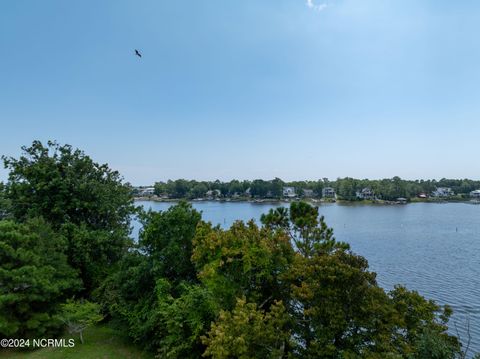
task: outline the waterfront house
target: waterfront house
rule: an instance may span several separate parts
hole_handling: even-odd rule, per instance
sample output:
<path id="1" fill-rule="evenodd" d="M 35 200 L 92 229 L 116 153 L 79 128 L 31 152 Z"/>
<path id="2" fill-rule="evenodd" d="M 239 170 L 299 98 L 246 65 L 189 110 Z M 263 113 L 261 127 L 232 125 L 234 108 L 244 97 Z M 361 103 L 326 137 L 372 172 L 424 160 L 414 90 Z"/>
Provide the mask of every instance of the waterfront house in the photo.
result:
<path id="1" fill-rule="evenodd" d="M 210 199 L 213 198 L 219 197 L 221 195 L 221 191 L 217 189 L 213 189 L 215 190 L 210 190 L 205 193 L 205 196 Z"/>
<path id="2" fill-rule="evenodd" d="M 435 197 L 441 198 L 453 196 L 454 194 L 454 193 L 451 188 L 445 187 L 439 187 L 434 191 L 432 192 L 432 196 Z"/>
<path id="3" fill-rule="evenodd" d="M 426 193 L 419 193 L 417 197 L 422 199 L 426 199 L 428 197 Z"/>
<path id="4" fill-rule="evenodd" d="M 295 187 L 283 187 L 283 192 L 282 190 L 283 196 L 283 197 L 292 198 L 296 197 Z"/>
<path id="5" fill-rule="evenodd" d="M 144 188 L 141 188 L 139 191 L 139 196 L 144 197 L 149 197 L 154 195 L 155 193 L 155 188 L 153 187 L 148 187 Z"/>
<path id="6" fill-rule="evenodd" d="M 364 187 L 361 191 L 357 191 L 356 194 L 357 198 L 364 200 L 374 200 L 375 198 L 375 196 L 373 190 L 367 187 L 365 189 Z"/>
<path id="7" fill-rule="evenodd" d="M 405 204 L 407 203 L 407 199 L 402 197 L 398 198 L 397 197 L 396 202 L 399 204 Z"/>
<path id="8" fill-rule="evenodd" d="M 475 199 L 480 199 L 480 190 L 475 190 L 470 192 L 470 197 L 471 197 Z"/>
<path id="9" fill-rule="evenodd" d="M 314 197 L 314 191 L 310 189 L 305 189 L 301 190 L 303 191 L 303 196 L 307 198 L 311 198 Z"/>
<path id="10" fill-rule="evenodd" d="M 334 188 L 330 187 L 326 187 L 322 189 L 322 197 L 325 198 L 335 198 L 336 193 L 335 192 Z"/>

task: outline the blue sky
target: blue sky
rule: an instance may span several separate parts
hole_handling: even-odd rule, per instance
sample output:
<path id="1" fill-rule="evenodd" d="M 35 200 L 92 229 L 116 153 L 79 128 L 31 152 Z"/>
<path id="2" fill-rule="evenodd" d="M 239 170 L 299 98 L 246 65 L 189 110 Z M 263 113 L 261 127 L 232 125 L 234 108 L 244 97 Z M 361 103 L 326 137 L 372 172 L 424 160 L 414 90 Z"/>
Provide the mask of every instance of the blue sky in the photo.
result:
<path id="1" fill-rule="evenodd" d="M 480 178 L 480 167 L 475 163 L 479 153 L 480 111 L 480 3 L 475 1 L 405 0 L 331 0 L 327 1 L 279 0 L 89 1 L 3 1 L 0 8 L 0 154 L 19 156 L 21 146 L 35 139 L 52 139 L 81 148 L 99 162 L 107 162 L 133 184 L 146 184 L 171 178 L 220 180 L 280 177 L 285 180 L 344 177 L 380 178 L 398 175 L 405 178 Z M 136 47 L 144 54 L 141 60 L 132 53 Z M 0 169 L 0 180 L 6 179 L 6 170 Z"/>

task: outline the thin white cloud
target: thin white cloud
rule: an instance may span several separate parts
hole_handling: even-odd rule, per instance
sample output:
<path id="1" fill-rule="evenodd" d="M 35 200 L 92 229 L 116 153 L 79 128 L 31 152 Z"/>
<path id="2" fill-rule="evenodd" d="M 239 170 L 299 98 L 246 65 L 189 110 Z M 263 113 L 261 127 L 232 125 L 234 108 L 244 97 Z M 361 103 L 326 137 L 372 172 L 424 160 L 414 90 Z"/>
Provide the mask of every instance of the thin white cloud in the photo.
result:
<path id="1" fill-rule="evenodd" d="M 323 3 L 317 4 L 313 1 L 315 0 L 307 0 L 307 2 L 306 4 L 308 8 L 318 11 L 321 11 L 328 7 L 327 3 Z"/>

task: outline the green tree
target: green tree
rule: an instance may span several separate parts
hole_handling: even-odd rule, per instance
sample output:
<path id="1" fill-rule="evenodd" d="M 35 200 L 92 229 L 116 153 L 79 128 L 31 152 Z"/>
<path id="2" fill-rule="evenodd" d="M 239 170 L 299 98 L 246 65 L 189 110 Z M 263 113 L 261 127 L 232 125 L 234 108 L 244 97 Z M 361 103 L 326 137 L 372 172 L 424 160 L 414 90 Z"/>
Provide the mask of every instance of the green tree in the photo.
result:
<path id="1" fill-rule="evenodd" d="M 190 185 L 189 181 L 188 181 L 184 179 L 179 179 L 171 182 L 170 179 L 167 183 L 167 191 L 168 195 L 172 198 L 182 199 L 186 198 L 191 186 Z"/>
<path id="2" fill-rule="evenodd" d="M 150 262 L 152 261 L 156 276 L 167 279 L 172 282 L 177 283 L 183 281 L 196 282 L 196 271 L 191 259 L 192 253 L 192 242 L 197 226 L 201 220 L 201 214 L 186 202 L 180 202 L 179 204 L 171 207 L 167 210 L 162 212 L 155 212 L 151 211 L 142 215 L 143 228 L 140 234 L 140 238 L 139 243 L 141 250 L 148 254 Z"/>
<path id="3" fill-rule="evenodd" d="M 261 214 L 261 220 L 262 224 L 271 229 L 279 228 L 283 228 L 287 230 L 289 229 L 290 222 L 289 221 L 289 210 L 284 207 L 280 207 L 271 210 L 266 214 Z"/>
<path id="4" fill-rule="evenodd" d="M 222 359 L 235 358 L 244 359 L 257 358 L 261 359 L 268 358 L 283 358 L 286 351 L 286 342 L 290 340 L 290 336 L 287 329 L 288 316 L 285 312 L 285 308 L 281 302 L 275 302 L 267 312 L 258 308 L 255 303 L 247 303 L 245 299 L 238 299 L 233 311 L 222 311 L 219 316 L 218 320 L 213 324 L 207 336 L 202 337 L 203 342 L 207 347 L 204 356 L 208 356 L 216 359 Z"/>
<path id="5" fill-rule="evenodd" d="M 312 188 L 317 196 L 320 197 L 322 196 L 322 191 L 324 187 L 330 186 L 327 178 L 326 181 L 319 180 L 313 184 Z"/>
<path id="6" fill-rule="evenodd" d="M 266 197 L 269 190 L 269 185 L 266 181 L 259 179 L 256 180 L 252 181 L 250 189 L 250 192 L 253 197 L 259 197 L 261 198 Z"/>
<path id="7" fill-rule="evenodd" d="M 46 147 L 39 141 L 34 141 L 31 147 L 21 147 L 24 153 L 19 159 L 3 157 L 5 167 L 10 171 L 6 191 L 7 198 L 11 200 L 13 214 L 15 219 L 22 220 L 33 217 L 42 217 L 56 228 L 61 227 L 64 223 L 85 224 L 91 229 L 129 232 L 130 217 L 134 210 L 130 187 L 122 182 L 122 178 L 117 171 L 113 171 L 105 164 L 99 165 L 81 151 L 68 145 L 62 146 L 54 142 L 49 142 Z"/>
<path id="8" fill-rule="evenodd" d="M 205 346 L 200 339 L 208 330 L 211 324 L 216 318 L 218 311 L 217 302 L 212 293 L 202 286 L 198 285 L 193 285 L 183 282 L 174 292 L 169 282 L 165 279 L 158 279 L 155 289 L 156 297 L 154 316 L 161 329 L 153 334 L 157 338 L 158 344 L 158 352 L 160 357 L 173 358 L 199 358 L 205 350 Z"/>
<path id="9" fill-rule="evenodd" d="M 156 320 L 156 312 L 155 307 L 156 303 L 155 286 L 156 286 L 153 265 L 148 256 L 137 249 L 125 254 L 123 258 L 116 264 L 114 269 L 95 292 L 95 297 L 102 305 L 104 311 L 108 312 L 113 319 L 120 322 L 126 334 L 136 342 L 140 344 L 148 350 L 155 350 L 159 344 L 154 334 L 163 330 L 160 323 Z"/>
<path id="10" fill-rule="evenodd" d="M 228 183 L 228 193 L 231 197 L 232 196 L 235 194 L 239 195 L 243 195 L 244 191 L 246 190 L 240 181 L 236 180 L 233 180 Z"/>
<path id="11" fill-rule="evenodd" d="M 65 252 L 66 240 L 55 232 L 41 219 L 32 219 L 23 224 L 15 223 L 11 221 L 0 221 L 0 336 L 14 338 L 48 337 L 58 332 L 62 324 L 58 316 L 59 306 L 67 296 L 72 294 L 80 285 L 76 272 L 68 264 Z"/>
<path id="12" fill-rule="evenodd" d="M 121 233 L 104 230 L 90 230 L 86 224 L 76 225 L 69 223 L 65 223 L 61 228 L 60 233 L 67 238 L 69 264 L 79 271 L 82 282 L 82 287 L 81 294 L 88 297 L 101 283 L 112 269 L 114 264 L 122 258 L 123 254 L 130 246 L 130 240 Z"/>
<path id="13" fill-rule="evenodd" d="M 401 286 L 397 286 L 389 294 L 393 305 L 398 316 L 398 329 L 395 333 L 395 339 L 396 345 L 401 353 L 405 355 L 409 355 L 415 358 L 455 358 L 460 352 L 460 346 L 458 338 L 447 334 L 448 327 L 447 324 L 452 312 L 449 306 L 440 306 L 432 300 L 428 300 L 423 297 L 416 291 L 410 291 Z M 434 355 L 433 347 L 434 347 L 439 356 Z M 430 356 L 425 356 L 427 351 L 430 351 Z M 432 348 L 428 349 L 431 344 Z"/>
<path id="14" fill-rule="evenodd" d="M 335 186 L 335 189 L 337 194 L 341 199 L 350 200 L 356 200 L 356 191 L 360 189 L 359 181 L 352 178 L 346 178 L 342 179 L 337 179 Z"/>
<path id="15" fill-rule="evenodd" d="M 453 343 L 445 336 L 431 329 L 425 329 L 421 334 L 417 340 L 415 354 L 411 355 L 411 357 L 422 359 L 449 359 L 462 358 L 458 345 Z"/>
<path id="16" fill-rule="evenodd" d="M 319 216 L 317 208 L 301 202 L 292 204 L 290 210 L 276 209 L 261 218 L 264 225 L 274 231 L 288 234 L 296 251 L 294 259 L 288 269 L 278 278 L 291 284 L 290 295 L 284 303 L 291 318 L 292 328 L 291 356 L 304 358 L 371 357 L 405 356 L 412 355 L 416 358 L 421 358 L 420 344 L 425 342 L 425 333 L 433 333 L 435 340 L 440 340 L 454 353 L 458 353 L 459 347 L 457 338 L 448 335 L 446 324 L 451 313 L 448 308 L 441 308 L 432 301 L 428 301 L 414 292 L 409 292 L 399 287 L 391 293 L 386 293 L 377 284 L 375 279 L 376 275 L 368 270 L 368 262 L 362 257 L 352 253 L 347 244 L 335 241 L 332 230 L 326 226 L 323 218 Z"/>
<path id="17" fill-rule="evenodd" d="M 100 312 L 101 308 L 99 304 L 83 300 L 77 301 L 69 300 L 61 306 L 61 313 L 60 315 L 67 328 L 68 332 L 71 334 L 78 334 L 82 344 L 84 343 L 83 336 L 83 331 L 87 328 L 94 325 L 102 320 L 103 316 Z"/>
<path id="18" fill-rule="evenodd" d="M 10 202 L 6 197 L 6 191 L 5 186 L 1 181 L 0 184 L 0 220 L 7 218 L 10 216 L 11 210 L 10 205 L 11 207 Z"/>
<path id="19" fill-rule="evenodd" d="M 97 294 L 112 316 L 124 323 L 129 336 L 149 349 L 157 351 L 166 357 L 179 358 L 197 358 L 206 350 L 200 339 L 208 330 L 218 311 L 216 307 L 217 299 L 204 287 L 200 285 L 192 259 L 192 242 L 196 228 L 200 223 L 202 215 L 185 202 L 181 202 L 163 212 L 151 212 L 143 214 L 142 219 L 144 225 L 136 251 L 127 252 L 116 268 L 103 284 Z"/>
<path id="20" fill-rule="evenodd" d="M 195 198 L 203 198 L 208 190 L 208 188 L 206 184 L 202 182 L 200 182 L 195 184 L 194 184 L 190 190 L 189 191 L 187 196 L 190 198 L 194 199 Z"/>
<path id="21" fill-rule="evenodd" d="M 3 157 L 5 167 L 10 171 L 6 189 L 6 198 L 11 202 L 11 214 L 16 221 L 24 221 L 36 217 L 42 217 L 57 231 L 62 232 L 67 239 L 69 263 L 81 271 L 81 277 L 87 294 L 99 283 L 107 269 L 119 259 L 129 244 L 130 219 L 135 210 L 130 186 L 123 183 L 119 173 L 110 169 L 106 164 L 102 165 L 96 163 L 81 151 L 68 145 L 62 146 L 51 141 L 45 146 L 39 141 L 34 141 L 31 147 L 22 147 L 23 153 L 18 159 Z M 96 277 L 95 272 L 101 275 Z M 102 272 L 97 270 L 103 268 Z"/>
<path id="22" fill-rule="evenodd" d="M 155 195 L 159 196 L 168 194 L 168 187 L 166 183 L 162 182 L 156 182 L 154 185 L 154 191 Z"/>
<path id="23" fill-rule="evenodd" d="M 283 190 L 284 182 L 279 178 L 275 178 L 275 179 L 271 181 L 270 190 L 272 197 L 279 198 L 281 198 L 283 194 Z"/>
<path id="24" fill-rule="evenodd" d="M 200 280 L 214 295 L 220 303 L 221 308 L 231 310 L 235 304 L 237 299 L 245 297 L 248 302 L 258 303 L 263 308 L 267 307 L 276 300 L 283 300 L 288 294 L 288 284 L 281 281 L 279 276 L 286 271 L 293 259 L 293 251 L 288 238 L 284 233 L 262 230 L 252 221 L 246 224 L 239 221 L 232 225 L 231 229 L 225 230 L 203 223 L 197 227 L 192 258 L 196 266 Z"/>

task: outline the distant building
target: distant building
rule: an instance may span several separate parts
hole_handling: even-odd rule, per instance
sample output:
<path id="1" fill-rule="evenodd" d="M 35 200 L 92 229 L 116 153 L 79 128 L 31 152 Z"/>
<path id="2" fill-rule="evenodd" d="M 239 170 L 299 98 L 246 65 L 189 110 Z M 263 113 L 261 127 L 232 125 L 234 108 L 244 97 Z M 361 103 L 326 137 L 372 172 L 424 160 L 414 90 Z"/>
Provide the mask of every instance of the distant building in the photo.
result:
<path id="1" fill-rule="evenodd" d="M 284 197 L 292 198 L 296 197 L 295 187 L 283 187 L 283 192 L 282 190 L 283 196 Z"/>
<path id="2" fill-rule="evenodd" d="M 396 202 L 400 204 L 405 204 L 407 203 L 407 199 L 402 197 L 398 198 L 397 197 Z"/>
<path id="3" fill-rule="evenodd" d="M 211 198 L 218 197 L 221 195 L 221 191 L 217 189 L 213 190 L 210 190 L 205 193 L 205 195 L 207 198 Z"/>
<path id="4" fill-rule="evenodd" d="M 153 187 L 148 187 L 144 188 L 140 188 L 138 194 L 143 197 L 153 196 L 155 193 L 155 188 Z"/>
<path id="5" fill-rule="evenodd" d="M 480 190 L 475 190 L 470 192 L 470 197 L 477 199 L 480 199 Z"/>
<path id="6" fill-rule="evenodd" d="M 302 189 L 304 197 L 310 198 L 314 197 L 314 191 L 310 189 Z"/>
<path id="7" fill-rule="evenodd" d="M 247 197 L 251 197 L 251 189 L 250 187 L 246 189 L 245 192 L 245 196 Z"/>
<path id="8" fill-rule="evenodd" d="M 426 199 L 428 197 L 426 193 L 419 193 L 417 197 L 419 198 Z"/>
<path id="9" fill-rule="evenodd" d="M 356 194 L 357 198 L 364 200 L 371 200 L 375 199 L 375 195 L 372 189 L 371 189 L 367 187 L 365 189 L 364 187 L 361 191 L 357 191 Z"/>
<path id="10" fill-rule="evenodd" d="M 322 197 L 325 198 L 335 198 L 336 193 L 335 192 L 334 188 L 330 187 L 326 187 L 322 189 Z"/>
<path id="11" fill-rule="evenodd" d="M 451 188 L 445 187 L 437 187 L 436 190 L 432 192 L 432 196 L 435 197 L 449 197 L 454 195 L 454 193 Z"/>

